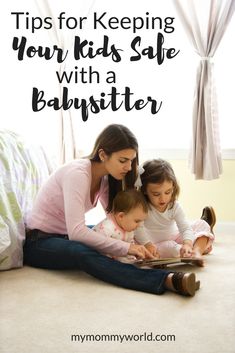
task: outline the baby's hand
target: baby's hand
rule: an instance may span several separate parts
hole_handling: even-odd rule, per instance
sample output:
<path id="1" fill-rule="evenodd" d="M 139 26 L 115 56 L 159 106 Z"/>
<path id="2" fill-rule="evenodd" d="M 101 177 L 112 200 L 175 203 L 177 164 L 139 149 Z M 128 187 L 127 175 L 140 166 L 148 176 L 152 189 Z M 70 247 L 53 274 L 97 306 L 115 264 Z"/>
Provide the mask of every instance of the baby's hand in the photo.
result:
<path id="1" fill-rule="evenodd" d="M 160 256 L 157 250 L 157 248 L 153 243 L 149 242 L 150 243 L 145 244 L 145 248 L 156 258 L 159 258 Z"/>
<path id="2" fill-rule="evenodd" d="M 137 257 L 137 258 L 144 259 L 153 259 L 154 257 L 148 250 L 144 245 L 140 245 L 131 243 L 130 244 L 128 252 L 128 255 L 133 255 Z"/>
<path id="3" fill-rule="evenodd" d="M 185 244 L 183 244 L 180 250 L 180 256 L 183 257 L 192 257 L 192 251 L 193 253 L 192 245 L 187 243 Z"/>

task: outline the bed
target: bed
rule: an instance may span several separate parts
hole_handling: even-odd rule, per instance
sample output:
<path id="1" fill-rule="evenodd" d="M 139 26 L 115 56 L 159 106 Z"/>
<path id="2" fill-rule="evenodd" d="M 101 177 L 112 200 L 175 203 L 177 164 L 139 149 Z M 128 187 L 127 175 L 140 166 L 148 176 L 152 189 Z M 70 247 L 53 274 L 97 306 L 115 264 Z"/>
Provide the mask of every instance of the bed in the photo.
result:
<path id="1" fill-rule="evenodd" d="M 0 270 L 6 270 L 23 266 L 23 245 L 26 233 L 25 222 L 28 213 L 31 208 L 38 190 L 42 183 L 47 179 L 53 168 L 51 163 L 45 153 L 42 147 L 29 143 L 19 135 L 11 131 L 5 130 L 0 130 Z"/>

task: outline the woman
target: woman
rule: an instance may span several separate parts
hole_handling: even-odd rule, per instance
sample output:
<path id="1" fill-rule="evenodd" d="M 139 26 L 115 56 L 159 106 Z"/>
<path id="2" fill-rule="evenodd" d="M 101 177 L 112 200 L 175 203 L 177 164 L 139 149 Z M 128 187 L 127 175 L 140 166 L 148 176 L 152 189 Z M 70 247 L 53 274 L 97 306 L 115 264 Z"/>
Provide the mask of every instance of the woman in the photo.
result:
<path id="1" fill-rule="evenodd" d="M 194 295 L 198 286 L 194 273 L 173 273 L 166 270 L 139 269 L 132 265 L 124 264 L 102 254 L 117 256 L 135 255 L 140 258 L 153 258 L 151 254 L 144 246 L 140 245 L 127 243 L 121 240 L 107 237 L 85 226 L 85 213 L 96 206 L 98 199 L 107 212 L 111 211 L 113 199 L 122 188 L 133 188 L 137 176 L 138 150 L 138 144 L 134 135 L 125 126 L 114 124 L 105 128 L 98 137 L 91 155 L 86 158 L 75 160 L 59 168 L 42 187 L 38 194 L 35 204 L 27 222 L 27 227 L 32 230 L 28 233 L 24 247 L 24 262 L 31 266 L 50 269 L 80 269 L 101 280 L 127 288 L 158 294 L 162 293 L 167 289 L 176 291 L 184 295 Z"/>

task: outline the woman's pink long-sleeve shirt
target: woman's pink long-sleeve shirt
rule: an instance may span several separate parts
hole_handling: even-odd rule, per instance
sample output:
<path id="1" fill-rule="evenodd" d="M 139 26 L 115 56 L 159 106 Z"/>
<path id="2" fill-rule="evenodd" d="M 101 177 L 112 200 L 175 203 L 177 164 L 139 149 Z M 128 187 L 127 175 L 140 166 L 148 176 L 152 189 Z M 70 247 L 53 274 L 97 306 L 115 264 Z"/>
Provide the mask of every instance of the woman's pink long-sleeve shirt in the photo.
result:
<path id="1" fill-rule="evenodd" d="M 30 229 L 38 229 L 48 233 L 63 234 L 68 234 L 69 239 L 81 242 L 103 253 L 118 256 L 126 256 L 130 245 L 124 241 L 111 238 L 90 229 L 85 225 L 85 213 L 96 206 L 98 198 L 105 210 L 108 199 L 108 181 L 107 177 L 102 178 L 100 189 L 96 195 L 92 204 L 90 198 L 91 174 L 91 162 L 87 159 L 78 159 L 62 166 L 50 176 L 48 180 L 41 188 L 36 198 L 34 206 L 27 219 L 27 227 Z"/>

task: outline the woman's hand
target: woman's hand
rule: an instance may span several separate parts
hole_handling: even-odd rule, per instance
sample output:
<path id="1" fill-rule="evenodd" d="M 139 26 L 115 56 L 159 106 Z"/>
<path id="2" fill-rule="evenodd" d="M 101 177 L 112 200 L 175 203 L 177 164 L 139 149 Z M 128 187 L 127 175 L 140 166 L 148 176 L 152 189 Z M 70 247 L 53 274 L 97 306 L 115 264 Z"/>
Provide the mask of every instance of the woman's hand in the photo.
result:
<path id="1" fill-rule="evenodd" d="M 160 256 L 157 250 L 157 248 L 153 243 L 149 242 L 146 244 L 145 243 L 145 247 L 154 257 L 155 258 L 160 258 Z"/>
<path id="2" fill-rule="evenodd" d="M 137 257 L 137 258 L 144 259 L 153 259 L 154 257 L 148 250 L 145 246 L 136 244 L 130 244 L 129 250 L 128 251 L 128 255 L 133 255 Z"/>

